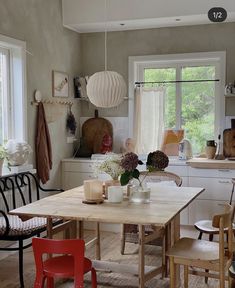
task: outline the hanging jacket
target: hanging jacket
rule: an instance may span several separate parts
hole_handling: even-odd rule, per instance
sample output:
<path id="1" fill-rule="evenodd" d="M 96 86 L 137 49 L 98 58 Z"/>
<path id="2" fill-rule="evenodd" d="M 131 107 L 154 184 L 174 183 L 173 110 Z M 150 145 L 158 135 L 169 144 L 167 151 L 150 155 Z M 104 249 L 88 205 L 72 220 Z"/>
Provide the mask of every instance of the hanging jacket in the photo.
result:
<path id="1" fill-rule="evenodd" d="M 42 183 L 44 184 L 49 180 L 50 176 L 50 169 L 52 169 L 52 152 L 50 136 L 47 123 L 46 120 L 44 108 L 42 103 L 40 102 L 38 106 L 37 114 L 36 133 L 36 162 L 37 174 Z"/>

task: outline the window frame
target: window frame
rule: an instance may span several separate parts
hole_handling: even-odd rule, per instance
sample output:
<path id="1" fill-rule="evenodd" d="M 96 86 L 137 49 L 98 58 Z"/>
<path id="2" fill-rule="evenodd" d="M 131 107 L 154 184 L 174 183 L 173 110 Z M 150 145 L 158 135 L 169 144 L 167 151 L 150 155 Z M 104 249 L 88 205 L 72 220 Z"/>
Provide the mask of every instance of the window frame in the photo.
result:
<path id="1" fill-rule="evenodd" d="M 133 137 L 134 115 L 134 90 L 136 81 L 144 81 L 144 68 L 162 68 L 173 67 L 173 65 L 177 67 L 182 66 L 193 66 L 211 64 L 216 67 L 215 79 L 220 79 L 220 81 L 215 83 L 216 86 L 215 91 L 215 136 L 222 133 L 225 128 L 225 100 L 224 93 L 225 81 L 226 59 L 226 51 L 220 51 L 216 52 L 189 53 L 179 54 L 154 55 L 142 56 L 130 56 L 128 65 L 129 67 L 129 105 L 128 109 L 129 127 L 129 137 Z M 181 106 L 180 85 L 176 85 L 176 108 Z M 181 123 L 180 122 L 181 116 L 180 109 L 177 109 L 178 113 L 176 116 L 176 130 L 180 127 Z M 176 79 L 178 80 L 179 75 L 176 75 Z M 179 72 L 179 69 L 175 70 Z"/>
<path id="2" fill-rule="evenodd" d="M 27 141 L 27 99 L 26 76 L 26 42 L 3 35 L 0 34 L 0 47 L 4 49 L 9 51 L 9 97 L 7 105 L 8 111 L 8 139 L 16 139 L 24 141 Z"/>

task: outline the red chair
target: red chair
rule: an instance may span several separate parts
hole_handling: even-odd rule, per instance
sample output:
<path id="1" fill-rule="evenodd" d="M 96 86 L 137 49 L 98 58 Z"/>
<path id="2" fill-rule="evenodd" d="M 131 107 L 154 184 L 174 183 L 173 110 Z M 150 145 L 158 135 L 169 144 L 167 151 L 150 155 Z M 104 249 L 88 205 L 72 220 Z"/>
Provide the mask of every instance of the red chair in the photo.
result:
<path id="1" fill-rule="evenodd" d="M 84 288 L 84 274 L 91 271 L 92 279 L 92 288 L 97 288 L 96 270 L 92 266 L 92 262 L 88 259 L 84 257 L 85 245 L 84 240 L 78 239 L 61 240 L 38 238 L 33 238 L 32 243 L 36 267 L 36 280 L 35 278 L 34 288 L 44 288 L 45 279 L 47 279 L 47 288 L 54 288 L 54 277 L 63 278 L 74 278 L 74 288 Z M 43 260 L 43 254 L 68 254 L 54 257 Z"/>

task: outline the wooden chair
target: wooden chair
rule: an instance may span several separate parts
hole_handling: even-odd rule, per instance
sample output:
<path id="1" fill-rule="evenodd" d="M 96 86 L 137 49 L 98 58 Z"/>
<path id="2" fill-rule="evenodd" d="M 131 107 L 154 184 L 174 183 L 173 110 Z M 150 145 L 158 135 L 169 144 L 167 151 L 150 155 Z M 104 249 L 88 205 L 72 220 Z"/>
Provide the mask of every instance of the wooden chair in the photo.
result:
<path id="1" fill-rule="evenodd" d="M 36 267 L 36 277 L 34 285 L 34 288 L 43 288 L 46 278 L 47 280 L 47 288 L 54 288 L 54 277 L 63 278 L 74 278 L 74 288 L 80 288 L 84 287 L 83 281 L 84 274 L 91 271 L 92 281 L 92 288 L 97 288 L 96 270 L 92 267 L 92 263 L 89 259 L 84 257 L 85 248 L 85 244 L 84 240 L 78 239 L 60 240 L 37 238 L 33 238 L 32 243 Z M 48 259 L 43 261 L 43 254 L 64 254 L 62 255 L 48 258 Z"/>
<path id="2" fill-rule="evenodd" d="M 165 182 L 166 185 L 172 185 L 181 186 L 182 182 L 181 177 L 175 174 L 170 172 L 163 171 L 149 172 L 145 171 L 140 173 L 140 181 L 142 177 L 144 184 L 150 183 L 154 185 L 154 183 L 159 183 L 163 184 Z M 146 244 L 151 245 L 162 246 L 162 260 L 163 274 L 165 275 L 166 271 L 166 267 L 165 244 L 166 240 L 165 237 L 165 233 L 164 228 L 159 229 L 150 225 L 145 225 L 145 236 L 150 235 L 157 232 L 159 236 L 158 238 L 151 241 Z M 122 224 L 121 243 L 121 254 L 124 255 L 125 243 L 128 242 L 137 244 L 139 239 L 139 235 L 138 226 L 134 224 Z M 147 176 L 145 176 L 146 174 L 147 172 Z"/>
<path id="3" fill-rule="evenodd" d="M 225 274 L 231 264 L 233 255 L 232 252 L 233 249 L 232 246 L 233 235 L 232 230 L 232 219 L 233 207 L 228 204 L 224 204 L 225 211 L 221 214 L 214 216 L 212 222 L 212 226 L 219 229 L 219 243 L 212 242 L 203 240 L 199 240 L 188 238 L 182 238 L 174 244 L 174 246 L 166 253 L 169 257 L 170 261 L 170 288 L 175 288 L 175 268 L 176 264 L 184 265 L 184 287 L 188 288 L 188 275 L 189 273 L 194 275 L 205 276 L 219 279 L 220 283 L 220 288 L 225 288 L 225 280 L 228 280 L 228 278 Z M 219 272 L 219 274 L 212 273 L 194 270 L 190 270 L 189 267 L 195 267 L 203 269 Z M 229 229 L 228 230 L 228 236 L 226 241 L 229 248 L 225 250 L 225 228 Z"/>
<path id="4" fill-rule="evenodd" d="M 209 240 L 212 241 L 213 241 L 213 239 L 214 235 L 219 234 L 219 229 L 212 226 L 212 220 L 200 220 L 194 224 L 194 226 L 199 232 L 199 234 L 198 239 L 202 239 L 203 233 L 208 234 L 209 236 Z M 234 193 L 235 185 L 235 178 L 232 178 L 232 189 L 229 204 L 232 205 L 233 193 Z M 235 225 L 233 223 L 233 229 L 235 229 Z M 234 211 L 233 214 L 234 216 Z"/>
<path id="5" fill-rule="evenodd" d="M 203 233 L 209 235 L 209 241 L 213 241 L 214 237 L 214 235 L 218 235 L 219 233 L 219 229 L 215 227 L 213 227 L 212 222 L 212 220 L 200 220 L 194 224 L 194 226 L 199 232 L 198 240 L 202 239 Z M 232 178 L 232 187 L 229 204 L 232 205 L 233 194 L 234 192 L 235 182 L 235 178 Z M 234 205 L 234 210 L 232 216 L 232 222 L 234 218 L 235 207 Z M 232 223 L 232 228 L 234 232 L 235 230 L 235 224 Z M 205 283 L 209 282 L 208 281 L 208 277 L 205 277 Z M 227 229 L 224 230 L 227 232 Z"/>

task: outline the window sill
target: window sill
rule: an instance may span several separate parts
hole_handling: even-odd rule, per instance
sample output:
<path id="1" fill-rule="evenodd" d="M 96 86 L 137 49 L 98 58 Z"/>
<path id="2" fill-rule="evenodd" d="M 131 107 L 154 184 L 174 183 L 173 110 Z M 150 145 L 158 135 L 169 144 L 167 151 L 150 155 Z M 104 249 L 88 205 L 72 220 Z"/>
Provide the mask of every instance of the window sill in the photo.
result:
<path id="1" fill-rule="evenodd" d="M 2 176 L 7 176 L 12 175 L 17 173 L 26 172 L 30 172 L 34 174 L 36 173 L 36 169 L 34 169 L 32 164 L 23 164 L 25 165 L 15 166 L 10 166 L 10 171 L 9 168 L 7 166 L 3 166 L 2 172 Z"/>

